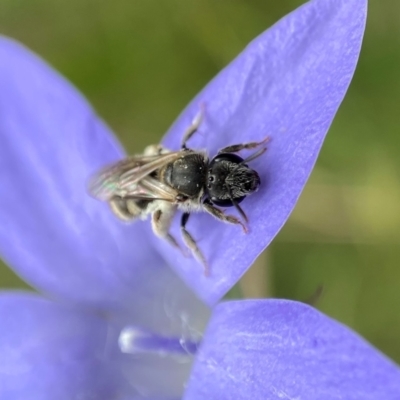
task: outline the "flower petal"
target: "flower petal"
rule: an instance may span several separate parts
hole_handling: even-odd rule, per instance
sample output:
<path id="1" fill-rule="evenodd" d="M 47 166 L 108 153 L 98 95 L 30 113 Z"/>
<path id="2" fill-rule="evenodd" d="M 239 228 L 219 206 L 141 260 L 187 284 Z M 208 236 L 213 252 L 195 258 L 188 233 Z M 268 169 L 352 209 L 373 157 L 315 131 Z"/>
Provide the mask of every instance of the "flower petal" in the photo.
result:
<path id="1" fill-rule="evenodd" d="M 192 217 L 187 227 L 194 236 L 210 264 L 211 277 L 204 277 L 202 268 L 193 260 L 189 262 L 163 243 L 154 242 L 190 286 L 209 304 L 215 303 L 238 280 L 259 254 L 271 241 L 285 222 L 293 208 L 311 172 L 328 129 L 351 81 L 359 54 L 366 18 L 366 0 L 313 0 L 284 18 L 256 39 L 196 97 L 174 124 L 165 140 L 165 144 L 172 149 L 178 149 L 183 134 L 199 110 L 201 103 L 205 105 L 205 115 L 199 130 L 188 143 L 192 148 L 207 148 L 212 156 L 219 149 L 228 145 L 252 141 L 260 141 L 268 135 L 271 139 L 266 153 L 249 164 L 260 173 L 261 180 L 261 190 L 241 203 L 250 220 L 250 234 L 244 235 L 240 227 L 223 224 L 205 215 Z M 229 208 L 228 213 L 236 213 Z M 174 232 L 179 231 L 175 224 Z"/>
<path id="2" fill-rule="evenodd" d="M 216 307 L 197 357 L 184 400 L 217 399 L 221 400 L 228 399 L 288 399 L 329 400 L 338 399 L 355 400 L 398 399 L 400 392 L 400 369 L 378 351 L 349 329 L 325 316 L 316 310 L 304 304 L 285 300 L 251 300 L 222 303 Z"/>
<path id="3" fill-rule="evenodd" d="M 140 336 L 127 338 L 122 336 L 127 329 L 126 322 L 104 313 L 94 313 L 81 307 L 67 307 L 44 299 L 35 294 L 11 292 L 1 292 L 0 297 L 0 399 L 56 399 L 60 400 L 81 399 L 164 399 L 181 398 L 184 386 L 190 373 L 193 357 L 191 352 L 185 350 L 187 341 L 198 334 L 189 330 L 197 327 L 187 326 L 179 331 L 177 337 L 169 336 L 182 346 L 176 346 L 171 353 L 165 345 L 166 352 L 162 349 L 149 349 L 149 342 L 143 341 L 140 335 L 141 327 L 136 328 Z M 151 314 L 154 310 L 147 308 L 145 312 Z"/>
<path id="4" fill-rule="evenodd" d="M 0 139 L 0 254 L 23 278 L 38 289 L 72 299 L 89 301 L 128 302 L 136 286 L 165 268 L 161 259 L 150 245 L 143 230 L 149 228 L 141 223 L 130 225 L 123 224 L 114 217 L 106 205 L 91 198 L 86 189 L 88 177 L 106 164 L 123 156 L 123 152 L 112 134 L 75 89 L 34 55 L 15 42 L 3 37 L 0 41 Z"/>
<path id="5" fill-rule="evenodd" d="M 122 386 L 121 378 L 117 374 L 108 354 L 106 345 L 110 335 L 106 322 L 94 315 L 63 307 L 32 294 L 2 293 L 0 297 L 0 351 L 1 355 L 0 372 L 0 399 L 26 399 L 55 400 L 115 398 Z"/>
<path id="6" fill-rule="evenodd" d="M 158 255 L 147 239 L 149 226 L 139 222 L 132 225 L 125 225 L 115 218 L 106 205 L 91 199 L 86 190 L 87 177 L 101 166 L 122 156 L 122 152 L 113 136 L 78 93 L 65 81 L 35 56 L 18 44 L 3 37 L 0 41 L 0 79 L 2 90 L 0 94 L 0 165 L 0 250 L 5 260 L 24 278 L 40 290 L 81 303 L 94 303 L 97 308 L 104 307 L 112 310 L 113 317 L 127 324 L 133 322 L 147 329 L 166 335 L 180 335 L 184 329 L 203 330 L 210 311 L 182 282 Z"/>

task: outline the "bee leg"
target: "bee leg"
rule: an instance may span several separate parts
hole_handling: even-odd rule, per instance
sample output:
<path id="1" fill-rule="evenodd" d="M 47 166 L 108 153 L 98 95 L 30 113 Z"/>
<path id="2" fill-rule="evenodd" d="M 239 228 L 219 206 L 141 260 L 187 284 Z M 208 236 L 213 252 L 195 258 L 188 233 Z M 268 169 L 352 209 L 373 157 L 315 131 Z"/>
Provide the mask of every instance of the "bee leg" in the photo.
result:
<path id="1" fill-rule="evenodd" d="M 143 154 L 146 156 L 152 156 L 165 154 L 171 152 L 162 146 L 163 145 L 158 144 L 156 145 L 150 145 L 146 147 Z"/>
<path id="2" fill-rule="evenodd" d="M 205 108 L 204 105 L 201 105 L 199 113 L 195 116 L 191 124 L 187 129 L 183 136 L 181 147 L 183 149 L 187 149 L 186 143 L 193 135 L 198 129 L 203 119 L 204 113 Z"/>
<path id="3" fill-rule="evenodd" d="M 224 222 L 241 225 L 242 228 L 244 232 L 245 233 L 249 232 L 248 231 L 247 227 L 236 217 L 235 216 L 227 215 L 221 210 L 213 205 L 211 202 L 206 200 L 203 204 L 204 209 L 210 214 L 216 218 Z"/>
<path id="4" fill-rule="evenodd" d="M 240 151 L 244 149 L 253 149 L 266 143 L 269 141 L 269 137 L 266 137 L 265 139 L 260 142 L 252 142 L 228 146 L 218 151 L 218 154 L 225 153 L 235 153 Z M 265 149 L 258 155 L 260 155 L 267 149 Z"/>
<path id="5" fill-rule="evenodd" d="M 109 205 L 113 213 L 120 219 L 124 221 L 130 221 L 137 217 L 138 215 L 139 214 L 132 213 L 132 209 L 128 207 L 127 200 L 121 197 L 116 196 L 112 198 L 111 198 L 109 202 Z"/>
<path id="6" fill-rule="evenodd" d="M 208 264 L 203 254 L 197 245 L 196 241 L 193 238 L 191 234 L 187 231 L 186 226 L 187 223 L 190 215 L 190 213 L 183 213 L 181 220 L 181 231 L 183 239 L 186 245 L 192 252 L 195 257 L 204 267 L 204 273 L 207 277 L 209 274 L 209 269 Z"/>
<path id="7" fill-rule="evenodd" d="M 154 233 L 159 237 L 165 240 L 169 243 L 174 247 L 182 250 L 175 238 L 169 233 L 169 229 L 176 209 L 175 207 L 168 204 L 167 206 L 161 207 L 154 211 L 152 215 L 152 228 Z"/>

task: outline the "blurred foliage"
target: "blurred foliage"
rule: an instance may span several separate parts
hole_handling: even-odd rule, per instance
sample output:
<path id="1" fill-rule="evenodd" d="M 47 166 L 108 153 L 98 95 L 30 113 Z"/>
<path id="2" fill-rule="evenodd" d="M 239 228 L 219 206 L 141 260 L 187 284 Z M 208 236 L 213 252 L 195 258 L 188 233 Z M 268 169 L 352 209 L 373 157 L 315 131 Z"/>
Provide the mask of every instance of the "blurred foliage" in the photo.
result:
<path id="1" fill-rule="evenodd" d="M 311 296 L 320 284 L 324 284 L 324 292 L 317 305 L 322 311 L 352 327 L 396 361 L 400 362 L 400 160 L 398 154 L 400 150 L 400 3 L 396 0 L 370 1 L 368 23 L 362 52 L 354 80 L 327 138 L 315 170 L 292 216 L 259 263 L 245 278 L 240 291 L 246 296 L 265 295 L 303 300 Z M 157 142 L 189 100 L 253 38 L 284 15 L 303 2 L 299 1 L 271 2 L 256 0 L 231 0 L 226 2 L 207 0 L 68 0 L 1 0 L 0 5 L 0 32 L 18 39 L 38 53 L 75 84 L 120 137 L 129 152 L 138 152 L 148 143 Z M 19 287 L 23 284 L 7 269 L 0 270 L 0 285 L 4 287 Z"/>

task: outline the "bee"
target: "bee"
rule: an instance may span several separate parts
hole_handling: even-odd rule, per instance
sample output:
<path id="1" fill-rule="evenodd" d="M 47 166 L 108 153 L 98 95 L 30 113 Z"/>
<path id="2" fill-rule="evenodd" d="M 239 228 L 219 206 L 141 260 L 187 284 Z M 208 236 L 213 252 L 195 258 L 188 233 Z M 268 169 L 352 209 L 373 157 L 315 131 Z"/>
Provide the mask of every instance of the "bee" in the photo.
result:
<path id="1" fill-rule="evenodd" d="M 218 151 L 217 155 L 210 159 L 205 150 L 195 150 L 187 147 L 187 143 L 199 128 L 203 117 L 202 109 L 195 117 L 183 136 L 180 150 L 172 151 L 161 145 L 152 145 L 147 147 L 143 154 L 128 157 L 105 168 L 91 178 L 89 185 L 89 192 L 96 199 L 107 202 L 115 215 L 123 221 L 132 221 L 139 218 L 143 220 L 151 216 L 152 229 L 155 235 L 167 241 L 176 248 L 181 248 L 170 232 L 170 227 L 173 217 L 179 209 L 182 213 L 180 227 L 183 240 L 186 246 L 205 269 L 205 275 L 209 274 L 208 263 L 193 237 L 186 228 L 191 213 L 204 211 L 221 221 L 241 226 L 246 234 L 248 219 L 240 204 L 247 196 L 257 191 L 261 183 L 259 174 L 246 164 L 263 154 L 266 150 L 265 144 L 269 137 L 260 142 L 252 142 L 227 146 Z M 233 207 L 237 210 L 242 219 L 227 214 L 220 208 Z M 242 150 L 256 149 L 260 149 L 245 159 L 236 154 Z"/>

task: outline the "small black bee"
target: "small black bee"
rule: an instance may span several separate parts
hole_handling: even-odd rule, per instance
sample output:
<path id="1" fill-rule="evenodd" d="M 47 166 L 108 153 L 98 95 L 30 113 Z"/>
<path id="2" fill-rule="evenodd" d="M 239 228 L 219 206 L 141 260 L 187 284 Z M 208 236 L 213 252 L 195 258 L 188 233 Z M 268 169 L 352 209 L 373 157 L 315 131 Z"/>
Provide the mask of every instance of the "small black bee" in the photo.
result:
<path id="1" fill-rule="evenodd" d="M 146 219 L 151 213 L 153 233 L 166 240 L 175 247 L 179 248 L 177 241 L 169 232 L 172 219 L 177 210 L 183 211 L 181 222 L 181 231 L 184 242 L 198 260 L 204 265 L 206 274 L 208 274 L 208 265 L 204 256 L 186 227 L 191 212 L 205 211 L 221 221 L 241 225 L 246 233 L 247 216 L 239 204 L 250 194 L 258 190 L 260 183 L 260 178 L 257 172 L 248 167 L 247 163 L 260 156 L 266 151 L 266 147 L 262 147 L 256 152 L 245 159 L 235 154 L 244 149 L 253 149 L 263 145 L 268 141 L 268 137 L 260 142 L 253 142 L 229 146 L 222 149 L 210 161 L 205 150 L 194 150 L 187 147 L 187 142 L 197 130 L 202 120 L 202 110 L 195 118 L 183 137 L 181 150 L 173 152 L 160 145 L 147 146 L 143 154 L 129 157 L 105 168 L 91 180 L 89 190 L 92 196 L 100 200 L 108 202 L 115 215 L 124 221 L 131 221 L 137 218 Z M 231 207 L 235 207 L 245 222 L 234 216 L 225 214 L 219 207 Z"/>

